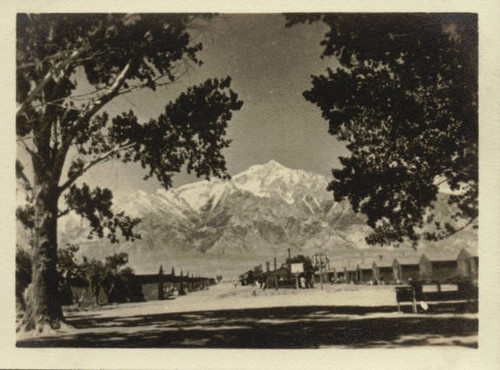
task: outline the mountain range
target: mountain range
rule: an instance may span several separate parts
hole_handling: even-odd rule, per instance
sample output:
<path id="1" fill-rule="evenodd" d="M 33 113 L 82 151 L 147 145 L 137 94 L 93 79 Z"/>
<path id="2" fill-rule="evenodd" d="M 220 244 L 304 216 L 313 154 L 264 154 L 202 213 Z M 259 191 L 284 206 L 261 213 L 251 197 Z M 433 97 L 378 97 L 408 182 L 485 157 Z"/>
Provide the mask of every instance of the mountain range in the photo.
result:
<path id="1" fill-rule="evenodd" d="M 364 254 L 392 253 L 393 248 L 368 246 L 364 239 L 370 231 L 363 216 L 354 212 L 346 201 L 335 202 L 331 192 L 326 191 L 328 181 L 324 176 L 298 169 L 290 169 L 272 160 L 266 164 L 253 166 L 229 180 L 214 179 L 210 181 L 201 181 L 168 190 L 160 189 L 151 194 L 140 190 L 115 201 L 115 208 L 142 219 L 138 229 L 143 239 L 133 242 L 125 242 L 117 246 L 111 245 L 104 240 L 90 241 L 86 239 L 87 231 L 84 224 L 73 218 L 68 218 L 62 228 L 60 243 L 77 242 L 82 245 L 81 253 L 99 258 L 117 251 L 129 252 L 130 262 L 136 271 L 152 273 L 157 271 L 159 264 L 163 264 L 164 269 L 171 265 L 177 268 L 202 273 L 229 273 L 234 276 L 247 270 L 254 265 L 277 258 L 280 263 L 284 261 L 289 247 L 293 254 L 310 255 L 321 250 L 332 256 L 347 256 L 357 254 L 362 250 Z M 477 242 L 477 231 L 465 231 L 458 237 L 436 243 L 424 243 L 422 248 L 446 248 L 457 249 Z M 446 201 L 441 199 L 436 210 L 444 215 L 452 213 Z"/>

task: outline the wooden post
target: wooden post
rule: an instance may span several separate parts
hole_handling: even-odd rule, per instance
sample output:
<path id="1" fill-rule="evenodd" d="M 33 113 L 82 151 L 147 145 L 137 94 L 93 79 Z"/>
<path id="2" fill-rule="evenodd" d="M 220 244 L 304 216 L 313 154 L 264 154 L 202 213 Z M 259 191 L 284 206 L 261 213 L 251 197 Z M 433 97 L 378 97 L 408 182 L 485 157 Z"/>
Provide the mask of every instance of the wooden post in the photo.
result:
<path id="1" fill-rule="evenodd" d="M 325 282 L 329 284 L 331 283 L 330 278 L 330 259 L 329 259 L 327 254 L 325 252 L 325 263 L 326 271 L 325 278 Z"/>
<path id="2" fill-rule="evenodd" d="M 296 289 L 297 291 L 299 287 L 298 278 L 298 273 L 295 273 L 295 276 L 296 280 L 295 278 L 296 282 Z"/>
<path id="3" fill-rule="evenodd" d="M 290 280 L 291 274 L 291 251 L 289 247 L 288 250 L 288 272 L 287 279 Z"/>
<path id="4" fill-rule="evenodd" d="M 163 272 L 162 265 L 160 265 L 158 276 L 158 298 L 159 300 L 163 300 L 164 298 L 164 287 L 163 276 Z"/>
<path id="5" fill-rule="evenodd" d="M 412 285 L 412 297 L 413 313 L 417 313 L 417 309 L 416 296 L 416 286 Z"/>
<path id="6" fill-rule="evenodd" d="M 319 256 L 320 272 L 320 285 L 322 291 L 323 289 L 323 268 L 322 253 L 320 253 Z"/>

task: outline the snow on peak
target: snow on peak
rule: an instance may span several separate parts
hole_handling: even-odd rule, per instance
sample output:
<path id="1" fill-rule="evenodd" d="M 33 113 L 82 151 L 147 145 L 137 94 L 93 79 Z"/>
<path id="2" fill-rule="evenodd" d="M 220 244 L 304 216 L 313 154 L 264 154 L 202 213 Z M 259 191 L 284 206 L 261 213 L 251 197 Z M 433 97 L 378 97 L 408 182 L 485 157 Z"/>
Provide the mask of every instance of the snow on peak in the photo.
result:
<path id="1" fill-rule="evenodd" d="M 252 166 L 247 170 L 233 177 L 233 182 L 237 188 L 248 191 L 257 196 L 264 197 L 268 197 L 274 194 L 279 196 L 289 203 L 292 203 L 296 193 L 300 192 L 304 189 L 317 189 L 323 191 L 326 187 L 327 182 L 323 176 L 298 169 L 291 169 L 284 166 L 273 160 L 266 164 Z"/>
<path id="2" fill-rule="evenodd" d="M 264 164 L 258 164 L 250 166 L 247 170 L 235 176 L 238 176 L 244 174 L 254 173 L 258 172 L 262 172 L 266 173 L 270 171 L 274 171 L 278 170 L 285 171 L 290 171 L 292 170 L 282 165 L 276 161 L 272 159 L 270 161 Z"/>
<path id="3" fill-rule="evenodd" d="M 271 159 L 268 163 L 263 166 L 274 168 L 285 169 L 287 169 L 288 168 L 282 165 L 278 162 L 273 159 Z"/>
<path id="4" fill-rule="evenodd" d="M 148 195 L 141 190 L 137 192 L 137 196 L 134 200 L 135 203 L 140 202 L 138 208 L 155 212 L 162 210 L 181 215 L 191 211 L 198 212 L 211 202 L 210 207 L 212 209 L 229 195 L 237 191 L 249 192 L 255 196 L 268 198 L 275 197 L 283 200 L 289 204 L 293 204 L 298 197 L 305 191 L 317 191 L 324 192 L 328 183 L 324 176 L 297 169 L 291 169 L 284 166 L 274 160 L 270 160 L 268 163 L 255 165 L 236 175 L 230 180 L 213 179 L 209 181 L 205 180 L 184 185 L 167 191 L 160 188 L 155 194 Z"/>
<path id="5" fill-rule="evenodd" d="M 234 186 L 230 181 L 217 179 L 209 181 L 206 180 L 184 185 L 176 189 L 171 190 L 172 193 L 176 193 L 188 203 L 192 210 L 198 211 L 203 207 L 211 200 L 212 202 L 212 208 L 225 196 L 232 192 L 234 190 Z"/>

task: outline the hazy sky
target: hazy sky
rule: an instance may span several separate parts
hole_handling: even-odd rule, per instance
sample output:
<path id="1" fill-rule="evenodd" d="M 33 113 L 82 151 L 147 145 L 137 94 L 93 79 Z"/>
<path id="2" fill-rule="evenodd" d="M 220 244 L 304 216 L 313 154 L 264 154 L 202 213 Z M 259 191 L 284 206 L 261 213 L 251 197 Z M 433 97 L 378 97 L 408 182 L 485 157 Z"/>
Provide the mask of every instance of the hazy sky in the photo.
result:
<path id="1" fill-rule="evenodd" d="M 327 65 L 334 67 L 336 62 L 333 58 L 324 60 L 320 58 L 322 50 L 320 43 L 327 29 L 322 23 L 285 28 L 285 18 L 281 15 L 248 15 L 225 15 L 213 20 L 208 24 L 209 30 L 199 34 L 195 37 L 205 45 L 200 57 L 204 64 L 200 67 L 193 67 L 188 75 L 173 86 L 161 88 L 156 92 L 144 89 L 121 97 L 108 104 L 107 110 L 113 114 L 133 109 L 143 121 L 162 113 L 166 102 L 173 99 L 189 85 L 196 84 L 210 77 L 232 76 L 232 87 L 244 102 L 243 108 L 234 114 L 229 126 L 228 135 L 233 141 L 230 147 L 224 151 L 230 175 L 234 175 L 246 169 L 253 164 L 261 164 L 273 159 L 288 167 L 314 171 L 330 177 L 332 168 L 339 165 L 338 156 L 346 153 L 345 147 L 327 132 L 328 124 L 321 116 L 320 110 L 303 98 L 302 93 L 311 86 L 311 75 L 320 73 L 325 70 Z M 93 185 L 105 186 L 120 192 L 127 192 L 141 188 L 151 192 L 160 186 L 156 179 L 142 180 L 145 171 L 138 166 L 113 162 L 94 168 L 83 179 Z M 196 181 L 196 177 L 178 173 L 174 180 L 174 186 Z"/>

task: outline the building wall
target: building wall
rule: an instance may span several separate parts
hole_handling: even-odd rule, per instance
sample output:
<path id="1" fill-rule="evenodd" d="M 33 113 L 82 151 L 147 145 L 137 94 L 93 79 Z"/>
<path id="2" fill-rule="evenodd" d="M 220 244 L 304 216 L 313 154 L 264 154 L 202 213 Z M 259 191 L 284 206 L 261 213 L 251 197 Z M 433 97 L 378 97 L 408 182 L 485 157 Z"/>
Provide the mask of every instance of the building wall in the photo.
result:
<path id="1" fill-rule="evenodd" d="M 436 261 L 432 262 L 427 258 L 422 258 L 419 264 L 420 271 L 419 276 L 420 279 L 425 279 L 442 280 L 452 278 L 457 276 L 457 261 Z"/>
<path id="2" fill-rule="evenodd" d="M 142 292 L 145 300 L 147 301 L 154 300 L 158 300 L 158 283 L 144 283 L 146 284 L 141 284 Z"/>
<path id="3" fill-rule="evenodd" d="M 336 279 L 338 279 L 342 282 L 346 281 L 345 280 L 345 275 L 344 271 L 340 270 L 338 271 L 336 271 Z"/>
<path id="4" fill-rule="evenodd" d="M 479 273 L 478 264 L 478 257 L 472 257 L 468 259 L 468 262 L 471 276 L 470 274 L 470 277 L 471 279 L 477 281 L 478 279 L 478 271 Z"/>
<path id="5" fill-rule="evenodd" d="M 432 265 L 430 261 L 426 258 L 422 258 L 420 261 L 419 266 L 419 278 L 422 279 L 431 279 L 432 277 Z"/>
<path id="6" fill-rule="evenodd" d="M 346 269 L 345 274 L 347 283 L 348 282 L 356 282 L 356 271 L 347 271 Z"/>
<path id="7" fill-rule="evenodd" d="M 462 259 L 457 259 L 457 276 L 461 278 L 467 278 L 468 276 L 468 266 L 467 259 L 465 258 L 460 258 Z"/>
<path id="8" fill-rule="evenodd" d="M 445 261 L 441 262 L 433 262 L 432 265 L 432 278 L 435 279 L 446 279 L 454 277 L 456 277 L 457 266 L 456 261 Z"/>
<path id="9" fill-rule="evenodd" d="M 458 277 L 471 279 L 476 281 L 478 278 L 478 257 L 473 257 L 468 256 L 457 259 L 457 273 Z"/>
<path id="10" fill-rule="evenodd" d="M 380 267 L 375 264 L 374 265 L 372 270 L 373 272 L 373 277 L 380 285 L 383 281 L 386 284 L 394 280 L 393 266 L 385 267 Z"/>
<path id="11" fill-rule="evenodd" d="M 400 265 L 402 274 L 402 276 L 401 280 L 403 281 L 414 280 L 418 280 L 419 276 L 419 265 Z"/>
<path id="12" fill-rule="evenodd" d="M 373 277 L 373 269 L 358 269 L 359 273 L 358 273 L 360 280 L 358 281 L 363 282 L 369 282 Z"/>
<path id="13" fill-rule="evenodd" d="M 403 280 L 402 273 L 402 269 L 401 265 L 397 264 L 394 264 L 393 267 L 393 275 L 395 280 L 397 281 L 401 281 Z"/>
<path id="14" fill-rule="evenodd" d="M 382 282 L 386 283 L 386 284 L 390 282 L 394 279 L 393 275 L 393 271 L 392 267 L 379 267 L 379 283 Z"/>

